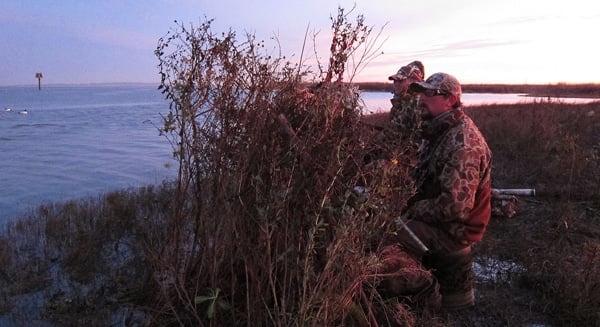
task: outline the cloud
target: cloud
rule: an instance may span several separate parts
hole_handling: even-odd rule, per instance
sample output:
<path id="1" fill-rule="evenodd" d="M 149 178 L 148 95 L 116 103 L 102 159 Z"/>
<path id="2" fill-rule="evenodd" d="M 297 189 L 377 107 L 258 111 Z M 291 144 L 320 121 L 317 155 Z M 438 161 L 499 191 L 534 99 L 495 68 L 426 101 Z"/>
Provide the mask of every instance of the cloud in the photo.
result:
<path id="1" fill-rule="evenodd" d="M 462 56 L 473 52 L 491 48 L 517 45 L 524 42 L 520 40 L 501 40 L 479 39 L 472 39 L 468 40 L 459 40 L 459 41 L 442 44 L 433 45 L 426 49 L 420 49 L 411 51 L 397 52 L 391 52 L 387 53 L 390 57 L 409 58 L 423 58 L 446 57 L 451 57 Z"/>

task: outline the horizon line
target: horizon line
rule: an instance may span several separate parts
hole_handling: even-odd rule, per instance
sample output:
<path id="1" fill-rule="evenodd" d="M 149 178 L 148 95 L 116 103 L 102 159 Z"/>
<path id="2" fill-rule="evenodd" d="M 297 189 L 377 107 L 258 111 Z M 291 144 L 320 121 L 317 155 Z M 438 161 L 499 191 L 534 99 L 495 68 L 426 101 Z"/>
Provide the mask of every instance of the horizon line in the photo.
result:
<path id="1" fill-rule="evenodd" d="M 45 86 L 49 87 L 64 86 L 104 86 L 127 85 L 154 85 L 158 87 L 161 83 L 153 82 L 89 82 L 87 83 L 54 83 L 42 84 L 42 88 Z M 479 82 L 475 83 L 460 83 L 464 86 L 471 85 L 515 85 L 513 86 L 524 85 L 532 86 L 539 85 L 545 86 L 552 85 L 594 85 L 600 86 L 600 82 L 558 82 L 536 83 L 515 83 L 497 82 L 493 83 L 485 82 Z M 12 84 L 0 85 L 0 87 L 38 87 L 38 83 L 33 83 L 29 84 Z M 391 84 L 391 82 L 385 81 L 363 81 L 359 82 L 352 82 L 352 84 Z"/>
<path id="2" fill-rule="evenodd" d="M 42 88 L 46 87 L 67 86 L 94 86 L 127 85 L 155 85 L 158 87 L 161 83 L 153 82 L 90 82 L 86 83 L 55 83 L 41 84 Z M 37 88 L 39 84 L 35 83 L 29 84 L 12 84 L 0 85 L 0 87 L 33 87 Z"/>

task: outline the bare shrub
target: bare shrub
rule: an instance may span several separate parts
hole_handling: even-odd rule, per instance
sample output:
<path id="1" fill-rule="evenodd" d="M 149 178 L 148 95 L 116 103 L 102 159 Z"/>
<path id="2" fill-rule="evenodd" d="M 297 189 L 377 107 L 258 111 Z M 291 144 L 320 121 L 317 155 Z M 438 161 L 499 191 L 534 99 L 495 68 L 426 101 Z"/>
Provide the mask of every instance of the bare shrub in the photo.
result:
<path id="1" fill-rule="evenodd" d="M 387 223 L 392 218 L 382 210 L 384 204 L 402 207 L 407 190 L 396 187 L 397 202 L 358 201 L 353 187 L 370 183 L 375 193 L 389 194 L 391 185 L 379 188 L 375 182 L 378 172 L 397 171 L 395 167 L 379 168 L 368 177 L 363 170 L 364 144 L 369 142 L 361 121 L 361 107 L 355 86 L 343 82 L 347 61 L 357 48 L 368 42 L 369 30 L 360 15 L 355 26 L 348 21 L 341 8 L 338 17 L 332 19 L 333 41 L 328 69 L 320 68 L 322 75 L 313 77 L 316 86 L 306 89 L 303 84 L 312 75 L 306 68 L 263 53 L 264 44 L 249 34 L 239 43 L 234 32 L 214 34 L 209 20 L 198 27 L 178 26 L 178 30 L 162 39 L 156 51 L 160 64 L 163 92 L 173 102 L 162 131 L 171 141 L 180 165 L 178 180 L 178 201 L 173 216 L 165 220 L 169 233 L 160 247 L 149 247 L 161 291 L 159 311 L 167 322 L 226 325 L 338 325 L 359 307 L 368 323 L 377 324 L 376 314 L 386 313 L 388 322 L 402 323 L 398 310 L 387 309 L 370 284 L 364 282 L 367 269 L 374 259 L 366 254 L 377 246 Z M 401 181 L 406 178 L 405 171 L 394 175 Z M 372 307 L 378 301 L 383 305 L 383 312 Z"/>

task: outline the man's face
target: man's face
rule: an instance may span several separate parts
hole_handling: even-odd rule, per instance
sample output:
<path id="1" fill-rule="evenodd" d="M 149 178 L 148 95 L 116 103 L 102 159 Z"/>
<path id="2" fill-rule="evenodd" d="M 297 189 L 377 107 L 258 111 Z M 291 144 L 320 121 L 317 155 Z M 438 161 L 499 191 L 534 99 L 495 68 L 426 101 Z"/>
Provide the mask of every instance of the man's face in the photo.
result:
<path id="1" fill-rule="evenodd" d="M 428 92 L 420 93 L 419 107 L 421 111 L 420 115 L 423 120 L 430 120 L 447 111 L 451 110 L 453 105 L 456 101 L 456 96 L 452 95 L 442 94 L 428 94 Z"/>

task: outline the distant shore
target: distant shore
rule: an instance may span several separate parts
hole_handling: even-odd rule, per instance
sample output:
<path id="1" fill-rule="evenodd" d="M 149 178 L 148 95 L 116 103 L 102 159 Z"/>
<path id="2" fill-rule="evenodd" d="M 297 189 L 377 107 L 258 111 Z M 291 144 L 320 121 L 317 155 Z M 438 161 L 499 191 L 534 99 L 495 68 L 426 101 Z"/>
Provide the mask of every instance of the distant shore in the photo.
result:
<path id="1" fill-rule="evenodd" d="M 569 98 L 600 98 L 600 83 L 588 83 L 576 84 L 558 83 L 556 84 L 462 84 L 463 93 L 491 93 L 500 94 L 505 93 L 524 94 L 528 96 L 539 97 L 549 97 L 554 98 L 558 97 Z M 154 83 L 134 82 L 122 82 L 118 83 L 100 83 L 78 84 L 48 84 L 43 86 L 48 87 L 66 87 L 70 86 L 75 87 L 100 86 L 126 86 L 155 85 Z M 392 82 L 359 82 L 355 83 L 361 90 L 375 92 L 392 92 Z M 37 87 L 37 85 L 0 85 L 0 87 Z"/>
<path id="2" fill-rule="evenodd" d="M 516 94 L 522 94 L 534 97 L 565 98 L 581 98 L 600 99 L 600 83 L 573 84 L 560 83 L 556 84 L 462 84 L 463 93 L 486 93 L 503 94 L 507 93 Z M 379 92 L 393 92 L 392 82 L 359 82 L 355 83 L 361 91 Z M 151 83 L 133 83 L 101 83 L 79 84 L 49 84 L 42 87 L 87 87 L 91 86 L 95 87 L 102 86 L 151 86 L 155 84 Z M 33 83 L 32 85 L 5 85 L 0 87 L 34 87 Z"/>
<path id="3" fill-rule="evenodd" d="M 600 84 L 564 84 L 561 83 L 557 84 L 462 84 L 463 93 L 514 93 L 525 94 L 529 96 L 541 97 L 592 98 L 600 98 Z M 392 92 L 392 83 L 370 82 L 364 83 L 356 83 L 361 90 L 368 91 Z"/>

